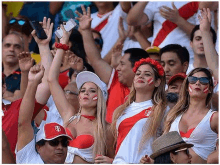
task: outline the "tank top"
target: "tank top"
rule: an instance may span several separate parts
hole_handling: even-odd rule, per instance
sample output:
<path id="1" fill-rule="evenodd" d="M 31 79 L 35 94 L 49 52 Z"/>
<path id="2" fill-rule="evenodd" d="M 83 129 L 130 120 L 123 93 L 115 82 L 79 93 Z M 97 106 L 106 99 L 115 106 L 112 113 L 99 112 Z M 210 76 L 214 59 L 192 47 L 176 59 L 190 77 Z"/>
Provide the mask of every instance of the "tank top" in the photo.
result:
<path id="1" fill-rule="evenodd" d="M 215 111 L 209 110 L 207 114 L 206 115 L 194 129 L 188 130 L 188 132 L 192 130 L 191 134 L 190 134 L 186 137 L 182 137 L 185 142 L 194 144 L 194 146 L 192 148 L 194 152 L 202 158 L 202 159 L 207 160 L 208 156 L 215 150 L 215 141 L 217 138 L 217 133 L 216 133 L 211 129 L 210 120 L 211 117 Z M 181 134 L 179 130 L 179 123 L 182 117 L 183 113 L 177 117 L 171 125 L 169 132 L 173 131 L 177 131 L 181 136 Z"/>

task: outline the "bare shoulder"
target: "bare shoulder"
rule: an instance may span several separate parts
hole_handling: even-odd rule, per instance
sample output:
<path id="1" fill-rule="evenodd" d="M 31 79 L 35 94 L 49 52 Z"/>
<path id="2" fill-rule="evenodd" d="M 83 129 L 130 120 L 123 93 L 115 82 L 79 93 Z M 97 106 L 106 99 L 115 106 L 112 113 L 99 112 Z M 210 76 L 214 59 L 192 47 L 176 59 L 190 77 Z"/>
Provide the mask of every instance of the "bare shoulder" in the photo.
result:
<path id="1" fill-rule="evenodd" d="M 217 116 L 219 116 L 218 112 L 214 112 L 212 118 L 210 122 L 211 124 L 211 128 L 214 132 L 218 133 L 218 121 L 219 117 Z"/>

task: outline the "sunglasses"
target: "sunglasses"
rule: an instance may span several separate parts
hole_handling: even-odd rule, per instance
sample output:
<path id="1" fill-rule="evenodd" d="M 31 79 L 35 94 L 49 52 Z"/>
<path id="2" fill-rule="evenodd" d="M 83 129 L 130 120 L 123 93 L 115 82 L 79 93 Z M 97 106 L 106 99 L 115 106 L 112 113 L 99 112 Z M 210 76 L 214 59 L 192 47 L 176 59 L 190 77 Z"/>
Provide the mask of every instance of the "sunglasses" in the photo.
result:
<path id="1" fill-rule="evenodd" d="M 65 90 L 64 92 L 67 94 L 72 94 L 78 96 L 78 93 L 70 91 L 71 90 Z"/>
<path id="2" fill-rule="evenodd" d="M 12 18 L 9 22 L 9 24 L 13 24 L 17 22 L 20 26 L 23 26 L 26 22 L 26 21 L 22 19 L 18 19 Z"/>
<path id="3" fill-rule="evenodd" d="M 189 156 L 190 155 L 189 150 L 188 148 L 184 148 L 182 149 L 176 150 L 175 153 L 177 153 L 182 151 L 186 152 L 184 153 Z"/>
<path id="4" fill-rule="evenodd" d="M 188 82 L 191 84 L 195 84 L 199 79 L 199 81 L 202 85 L 206 85 L 210 83 L 208 82 L 210 82 L 208 77 L 201 77 L 197 78 L 199 77 L 189 76 L 188 78 Z"/>
<path id="5" fill-rule="evenodd" d="M 49 141 L 46 142 L 48 142 L 50 146 L 57 147 L 59 144 L 60 142 L 63 147 L 67 147 L 69 145 L 69 141 L 65 138 L 66 139 L 63 139 L 59 141 L 58 139 L 54 139 Z"/>

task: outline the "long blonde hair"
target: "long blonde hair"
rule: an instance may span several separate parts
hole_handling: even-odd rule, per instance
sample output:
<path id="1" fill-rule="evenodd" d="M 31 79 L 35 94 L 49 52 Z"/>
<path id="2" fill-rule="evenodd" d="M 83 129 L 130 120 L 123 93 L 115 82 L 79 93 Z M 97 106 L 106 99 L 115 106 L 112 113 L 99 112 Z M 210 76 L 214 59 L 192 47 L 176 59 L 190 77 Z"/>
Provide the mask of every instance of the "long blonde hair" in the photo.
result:
<path id="1" fill-rule="evenodd" d="M 107 151 L 106 138 L 107 140 L 106 134 L 107 126 L 106 126 L 107 124 L 105 120 L 106 114 L 106 104 L 105 100 L 103 96 L 103 94 L 100 88 L 96 85 L 98 90 L 97 91 L 97 96 L 98 98 L 97 103 L 96 120 L 93 121 L 94 126 L 95 124 L 95 129 L 93 130 L 94 138 L 94 142 L 93 155 L 94 159 L 97 154 L 102 155 L 106 155 Z M 81 86 L 80 91 L 83 86 L 85 83 Z M 81 112 L 81 110 L 80 110 L 78 114 L 82 113 Z"/>
<path id="2" fill-rule="evenodd" d="M 106 114 L 106 103 L 101 90 L 97 85 L 98 89 L 98 95 L 97 109 L 95 125 L 94 135 L 95 139 L 93 151 L 93 157 L 94 157 L 98 154 L 102 155 L 106 155 L 107 151 L 106 138 L 107 124 L 105 120 Z"/>
<path id="3" fill-rule="evenodd" d="M 150 65 L 153 69 L 155 75 L 154 79 L 156 80 L 160 79 L 161 81 L 160 85 L 157 87 L 155 87 L 151 98 L 153 103 L 152 112 L 149 118 L 146 123 L 145 122 L 144 128 L 146 131 L 142 136 L 142 138 L 140 144 L 140 148 L 144 147 L 143 146 L 150 137 L 155 136 L 158 128 L 162 120 L 164 113 L 166 105 L 165 92 L 165 77 L 163 76 L 159 76 L 158 72 L 157 71 L 154 67 L 154 66 L 148 63 L 144 63 L 141 65 L 146 65 L 146 64 Z M 128 97 L 128 98 L 124 104 L 117 108 L 113 114 L 113 121 L 111 127 L 116 140 L 117 138 L 116 131 L 117 133 L 116 127 L 116 123 L 118 119 L 123 113 L 128 106 L 136 99 L 136 91 L 134 87 L 134 85 L 133 83 Z"/>
<path id="4" fill-rule="evenodd" d="M 211 99 L 213 92 L 213 83 L 212 76 L 209 70 L 204 68 L 194 68 L 196 69 L 192 70 L 184 80 L 179 94 L 179 98 L 177 103 L 169 112 L 167 116 L 167 118 L 165 122 L 165 126 L 164 133 L 169 132 L 171 125 L 176 118 L 182 113 L 188 109 L 190 102 L 190 98 L 188 90 L 189 81 L 188 83 L 188 77 L 193 75 L 194 74 L 198 72 L 204 72 L 207 76 L 209 78 L 210 82 L 209 81 L 210 89 L 211 93 L 209 93 L 206 99 L 206 105 L 207 107 Z"/>

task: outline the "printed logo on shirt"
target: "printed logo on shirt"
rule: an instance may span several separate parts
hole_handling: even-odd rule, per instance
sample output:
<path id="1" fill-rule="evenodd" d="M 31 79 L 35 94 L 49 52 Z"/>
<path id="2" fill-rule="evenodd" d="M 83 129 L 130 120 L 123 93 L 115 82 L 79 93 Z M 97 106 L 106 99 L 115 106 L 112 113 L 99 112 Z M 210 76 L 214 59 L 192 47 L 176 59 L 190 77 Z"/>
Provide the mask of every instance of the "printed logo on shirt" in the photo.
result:
<path id="1" fill-rule="evenodd" d="M 58 132 L 62 131 L 61 130 L 60 126 L 55 126 L 55 130 Z"/>
<path id="2" fill-rule="evenodd" d="M 150 107 L 146 109 L 145 114 L 146 117 L 149 117 L 151 113 L 151 107 Z"/>

